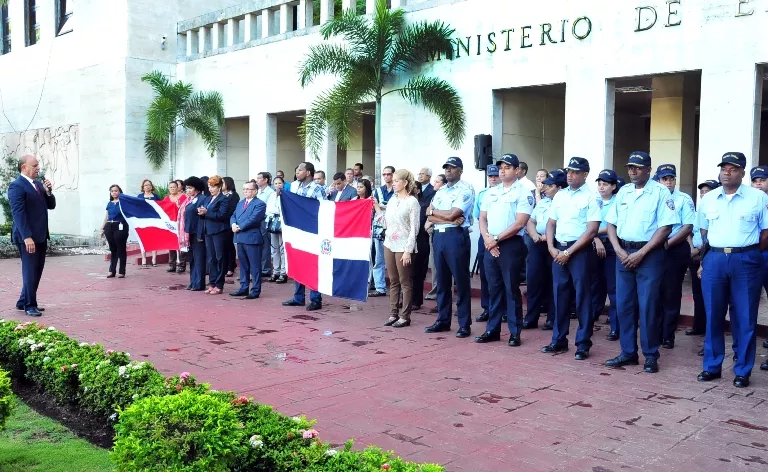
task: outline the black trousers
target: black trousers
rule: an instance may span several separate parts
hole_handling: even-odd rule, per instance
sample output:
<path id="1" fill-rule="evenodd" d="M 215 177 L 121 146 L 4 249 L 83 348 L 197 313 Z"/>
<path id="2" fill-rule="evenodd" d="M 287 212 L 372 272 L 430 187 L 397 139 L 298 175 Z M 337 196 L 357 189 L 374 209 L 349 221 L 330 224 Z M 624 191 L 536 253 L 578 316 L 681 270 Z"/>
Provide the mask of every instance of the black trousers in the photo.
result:
<path id="1" fill-rule="evenodd" d="M 707 322 L 703 295 L 701 281 L 697 274 L 701 261 L 691 259 L 689 266 L 694 304 L 694 317 L 692 329 L 703 334 L 706 330 Z"/>
<path id="2" fill-rule="evenodd" d="M 125 275 L 126 271 L 127 255 L 127 242 L 129 230 L 127 223 L 122 223 L 123 229 L 119 230 L 121 222 L 107 222 L 104 228 L 104 234 L 108 243 L 110 251 L 110 260 L 109 273 L 114 274 L 119 270 L 118 274 Z M 119 269 L 118 267 L 119 260 Z"/>
<path id="3" fill-rule="evenodd" d="M 236 247 L 234 243 L 234 233 L 230 230 L 225 231 L 227 239 L 225 248 L 226 254 L 225 262 L 226 272 L 234 272 L 236 268 L 236 261 L 237 251 Z"/>
<path id="4" fill-rule="evenodd" d="M 417 252 L 412 258 L 412 299 L 411 306 L 417 306 L 423 305 L 424 285 L 429 266 L 430 244 L 428 233 L 424 232 L 418 235 L 416 240 Z"/>

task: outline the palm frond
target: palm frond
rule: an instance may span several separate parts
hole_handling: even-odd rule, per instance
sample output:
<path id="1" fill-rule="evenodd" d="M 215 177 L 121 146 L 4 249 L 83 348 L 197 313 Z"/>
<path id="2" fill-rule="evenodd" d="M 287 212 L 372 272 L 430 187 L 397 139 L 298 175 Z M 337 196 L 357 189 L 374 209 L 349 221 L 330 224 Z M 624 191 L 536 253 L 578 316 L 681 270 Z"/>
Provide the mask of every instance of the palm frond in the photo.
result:
<path id="1" fill-rule="evenodd" d="M 341 14 L 335 17 L 321 28 L 321 33 L 326 41 L 333 36 L 340 36 L 346 40 L 355 56 L 367 54 L 371 49 L 373 45 L 372 31 L 370 27 L 368 18 L 362 15 L 358 15 L 355 9 L 348 9 Z"/>
<path id="2" fill-rule="evenodd" d="M 172 128 L 176 123 L 179 110 L 174 102 L 170 99 L 163 96 L 159 96 L 154 99 L 147 111 L 147 133 L 155 139 L 158 140 L 165 138 L 166 139 Z"/>
<path id="3" fill-rule="evenodd" d="M 221 144 L 221 135 L 220 126 L 215 117 L 207 115 L 199 114 L 187 118 L 184 122 L 184 127 L 197 133 L 201 138 L 211 157 L 213 157 Z"/>
<path id="4" fill-rule="evenodd" d="M 400 9 L 394 10 L 387 9 L 386 0 L 377 0 L 375 13 L 372 26 L 372 32 L 375 43 L 371 55 L 382 70 L 389 63 L 394 51 L 393 45 L 404 26 L 404 11 Z M 383 84 L 384 77 L 380 77 L 379 83 Z"/>
<path id="5" fill-rule="evenodd" d="M 150 73 L 144 75 L 141 79 L 144 82 L 149 83 L 152 87 L 156 95 L 163 95 L 171 86 L 170 80 L 160 71 L 155 70 Z"/>
<path id="6" fill-rule="evenodd" d="M 431 23 L 425 21 L 414 25 L 407 26 L 397 38 L 393 53 L 387 66 L 390 74 L 406 71 L 424 62 L 435 54 L 444 54 L 451 60 L 454 52 L 454 43 L 452 39 L 455 30 L 441 21 L 435 21 Z"/>
<path id="7" fill-rule="evenodd" d="M 397 91 L 401 96 L 412 104 L 422 106 L 436 115 L 441 122 L 441 126 L 447 141 L 452 148 L 457 149 L 462 145 L 466 132 L 465 121 L 465 113 L 459 96 L 456 90 L 445 81 L 437 78 L 419 76 L 409 80 L 405 86 Z"/>
<path id="8" fill-rule="evenodd" d="M 146 133 L 145 138 L 144 148 L 147 159 L 155 171 L 156 170 L 160 169 L 167 157 L 169 148 L 169 139 L 167 134 L 164 139 L 156 139 Z"/>
<path id="9" fill-rule="evenodd" d="M 180 111 L 182 124 L 188 120 L 200 116 L 213 119 L 219 126 L 223 126 L 225 122 L 223 99 L 222 95 L 218 92 L 212 91 L 207 92 L 198 92 L 194 94 L 186 101 L 184 106 Z"/>
<path id="10" fill-rule="evenodd" d="M 299 76 L 301 86 L 305 87 L 311 83 L 315 77 L 324 74 L 341 75 L 349 71 L 351 65 L 355 60 L 349 50 L 340 45 L 324 43 L 311 47 L 308 56 L 300 66 Z"/>

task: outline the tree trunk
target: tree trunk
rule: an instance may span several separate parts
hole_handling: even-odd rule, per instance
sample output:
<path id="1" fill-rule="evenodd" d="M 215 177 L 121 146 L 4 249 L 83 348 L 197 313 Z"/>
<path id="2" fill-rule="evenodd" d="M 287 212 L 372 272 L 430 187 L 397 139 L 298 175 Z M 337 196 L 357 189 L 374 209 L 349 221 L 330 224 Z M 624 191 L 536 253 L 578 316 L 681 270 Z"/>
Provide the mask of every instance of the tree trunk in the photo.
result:
<path id="1" fill-rule="evenodd" d="M 381 122 L 382 118 L 381 111 L 382 106 L 381 103 L 381 98 L 378 98 L 376 102 L 375 115 L 375 163 L 374 176 L 375 186 L 378 187 L 381 183 L 382 162 L 381 161 Z"/>
<path id="2" fill-rule="evenodd" d="M 170 133 L 169 140 L 169 174 L 168 183 L 176 178 L 176 136 L 175 129 L 172 129 Z"/>

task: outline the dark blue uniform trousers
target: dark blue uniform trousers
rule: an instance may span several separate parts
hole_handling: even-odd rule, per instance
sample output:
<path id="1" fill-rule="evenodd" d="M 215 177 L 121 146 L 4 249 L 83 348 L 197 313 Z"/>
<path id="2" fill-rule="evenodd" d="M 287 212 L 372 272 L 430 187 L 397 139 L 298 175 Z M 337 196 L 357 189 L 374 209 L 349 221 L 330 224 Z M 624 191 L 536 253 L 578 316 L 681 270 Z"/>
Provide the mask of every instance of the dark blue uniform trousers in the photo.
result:
<path id="1" fill-rule="evenodd" d="M 230 243 L 228 233 L 231 231 L 223 231 L 213 235 L 206 235 L 205 241 L 208 263 L 209 285 L 216 288 L 223 289 L 225 275 L 226 271 L 228 246 Z M 234 246 L 230 250 L 234 251 Z"/>
<path id="2" fill-rule="evenodd" d="M 467 228 L 448 228 L 444 231 L 434 230 L 433 234 L 434 262 L 436 271 L 438 316 L 437 321 L 440 325 L 450 327 L 451 323 L 452 303 L 452 279 L 454 280 L 458 291 L 457 302 L 457 313 L 460 328 L 470 329 L 471 323 L 471 298 L 469 272 L 471 242 Z"/>
<path id="3" fill-rule="evenodd" d="M 661 308 L 661 283 L 663 279 L 665 250 L 661 247 L 655 249 L 646 255 L 639 266 L 633 270 L 626 269 L 622 263 L 617 261 L 616 267 L 617 281 L 617 303 L 620 337 L 620 344 L 624 355 L 632 357 L 637 356 L 638 349 L 637 342 L 637 332 L 639 323 L 641 349 L 646 359 L 658 359 L 661 340 L 662 321 Z M 628 254 L 636 253 L 638 249 L 626 249 Z"/>
<path id="4" fill-rule="evenodd" d="M 665 255 L 665 261 L 664 278 L 662 284 L 663 322 L 662 337 L 662 341 L 674 341 L 678 320 L 680 314 L 682 294 L 682 287 L 686 272 L 690 263 L 690 246 L 687 241 L 682 241 L 684 242 L 668 248 Z"/>
<path id="5" fill-rule="evenodd" d="M 762 285 L 768 297 L 768 251 L 764 251 L 762 254 L 763 263 L 762 270 Z"/>
<path id="6" fill-rule="evenodd" d="M 484 266 L 484 258 L 489 256 L 486 251 L 484 244 L 484 239 L 481 235 L 478 240 L 477 251 L 477 258 L 481 284 L 481 307 L 485 310 L 489 310 L 489 294 L 488 283 Z"/>
<path id="7" fill-rule="evenodd" d="M 190 283 L 189 288 L 197 290 L 205 289 L 205 279 L 207 258 L 205 241 L 198 241 L 197 234 L 191 233 L 189 237 L 190 247 L 189 255 L 190 259 Z"/>
<path id="8" fill-rule="evenodd" d="M 727 254 L 710 250 L 703 259 L 702 290 L 706 309 L 707 323 L 704 345 L 703 370 L 719 374 L 725 355 L 725 318 L 730 303 L 730 325 L 734 340 L 734 346 L 738 359 L 734 364 L 733 370 L 735 375 L 749 377 L 756 357 L 756 331 L 758 306 L 761 294 L 763 258 L 759 250 L 755 249 L 740 253 Z"/>
<path id="9" fill-rule="evenodd" d="M 605 248 L 606 255 L 603 259 L 595 256 L 596 266 L 595 276 L 593 278 L 593 311 L 595 321 L 601 313 L 604 307 L 606 296 L 608 297 L 610 304 L 608 315 L 610 327 L 611 331 L 619 332 L 616 304 L 616 264 L 617 258 L 613 247 L 607 238 L 600 238 Z"/>
<path id="10" fill-rule="evenodd" d="M 248 292 L 250 283 L 252 280 L 252 286 L 249 293 L 250 296 L 259 296 L 261 291 L 261 278 L 262 244 L 237 244 L 237 252 L 240 263 L 240 292 Z"/>
<path id="11" fill-rule="evenodd" d="M 552 276 L 552 258 L 548 251 L 546 243 L 536 243 L 526 234 L 523 239 L 528 249 L 526 259 L 527 299 L 527 310 L 524 322 L 537 324 L 541 313 L 547 312 L 547 322 L 554 322 L 554 304 Z"/>
<path id="12" fill-rule="evenodd" d="M 519 335 L 522 329 L 523 318 L 522 299 L 519 286 L 520 282 L 520 273 L 524 258 L 524 243 L 521 236 L 515 236 L 499 242 L 500 255 L 496 258 L 486 252 L 484 263 L 489 283 L 490 306 L 489 311 L 489 320 L 486 327 L 486 332 L 495 333 L 500 332 L 502 315 L 506 314 L 510 334 Z"/>
<path id="13" fill-rule="evenodd" d="M 31 254 L 27 252 L 26 245 L 23 243 L 17 245 L 20 253 L 22 268 L 22 281 L 23 283 L 19 299 L 16 304 L 17 308 L 25 309 L 38 308 L 36 295 L 44 268 L 47 248 L 47 242 L 35 243 L 35 252 Z"/>
<path id="14" fill-rule="evenodd" d="M 552 267 L 555 316 L 552 343 L 561 346 L 568 346 L 567 336 L 569 332 L 571 302 L 575 293 L 577 319 L 579 323 L 575 339 L 575 344 L 579 350 L 589 350 L 592 345 L 591 339 L 594 322 L 592 310 L 592 279 L 595 268 L 594 253 L 592 246 L 588 246 L 571 255 L 569 261 L 566 265 L 560 265 L 553 261 Z M 570 248 L 572 244 L 563 245 L 557 241 L 556 247 L 561 251 Z"/>

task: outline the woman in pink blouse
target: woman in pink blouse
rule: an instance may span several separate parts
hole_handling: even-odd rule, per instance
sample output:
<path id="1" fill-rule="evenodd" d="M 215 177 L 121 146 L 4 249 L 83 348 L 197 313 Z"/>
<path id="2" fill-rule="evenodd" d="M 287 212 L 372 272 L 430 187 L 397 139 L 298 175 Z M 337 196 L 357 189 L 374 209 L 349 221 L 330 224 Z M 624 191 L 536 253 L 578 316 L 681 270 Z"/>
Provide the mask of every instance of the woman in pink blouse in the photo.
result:
<path id="1" fill-rule="evenodd" d="M 415 191 L 414 177 L 412 173 L 404 169 L 395 171 L 393 178 L 393 189 L 395 193 L 389 200 L 385 212 L 374 199 L 374 207 L 377 219 L 382 222 L 386 230 L 384 243 L 385 251 L 385 263 L 390 281 L 390 317 L 384 325 L 398 328 L 410 325 L 412 290 L 411 255 L 416 252 L 416 238 L 419 230 L 420 208 L 418 201 L 413 195 Z M 398 315 L 398 303 L 402 290 L 402 306 Z"/>
<path id="2" fill-rule="evenodd" d="M 168 183 L 168 194 L 164 200 L 173 202 L 179 210 L 179 218 L 183 211 L 182 207 L 186 207 L 187 198 L 184 187 L 179 185 L 178 181 L 175 180 Z M 169 267 L 167 272 L 174 272 L 183 273 L 186 269 L 186 253 L 182 251 L 169 250 Z M 181 229 L 177 234 L 183 233 L 183 226 L 177 224 Z M 177 223 L 179 221 L 177 217 Z"/>

